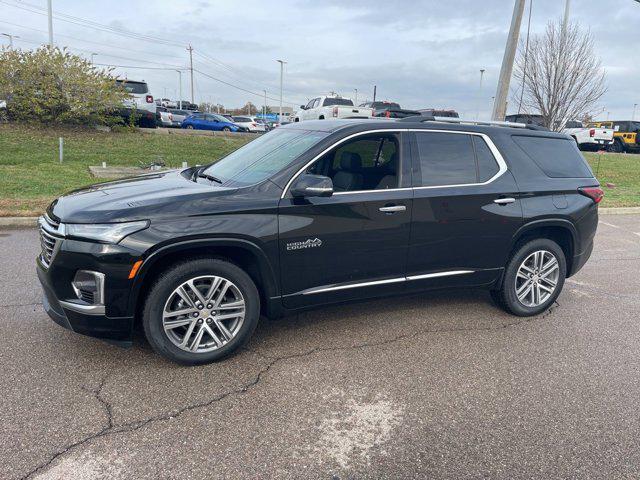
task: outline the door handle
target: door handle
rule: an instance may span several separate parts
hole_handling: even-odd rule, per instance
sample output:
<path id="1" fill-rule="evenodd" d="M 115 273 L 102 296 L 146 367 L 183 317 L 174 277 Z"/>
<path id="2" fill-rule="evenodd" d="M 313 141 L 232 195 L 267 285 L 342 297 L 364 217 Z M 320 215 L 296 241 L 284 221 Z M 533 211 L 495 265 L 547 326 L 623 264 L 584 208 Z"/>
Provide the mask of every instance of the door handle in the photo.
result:
<path id="1" fill-rule="evenodd" d="M 494 203 L 501 205 L 504 205 L 513 203 L 517 200 L 514 198 L 499 198 L 494 200 Z"/>
<path id="2" fill-rule="evenodd" d="M 381 207 L 380 206 L 379 211 L 387 213 L 391 213 L 404 211 L 406 210 L 406 206 L 402 205 L 391 205 L 393 206 L 389 206 Z"/>

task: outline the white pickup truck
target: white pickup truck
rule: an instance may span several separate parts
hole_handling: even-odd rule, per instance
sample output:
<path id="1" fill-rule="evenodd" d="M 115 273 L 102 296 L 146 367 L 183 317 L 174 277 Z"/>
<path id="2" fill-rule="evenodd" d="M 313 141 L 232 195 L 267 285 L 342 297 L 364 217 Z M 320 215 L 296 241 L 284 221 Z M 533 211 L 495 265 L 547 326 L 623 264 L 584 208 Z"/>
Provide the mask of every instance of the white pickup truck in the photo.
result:
<path id="1" fill-rule="evenodd" d="M 307 120 L 337 119 L 358 118 L 372 118 L 374 112 L 372 108 L 354 106 L 352 100 L 338 96 L 321 96 L 313 99 L 306 105 L 300 106 L 301 110 L 296 113 L 293 121 L 296 122 Z"/>
<path id="2" fill-rule="evenodd" d="M 585 127 L 580 121 L 569 121 L 562 132 L 574 138 L 580 150 L 593 150 L 606 149 L 614 142 L 614 129 L 606 128 Z"/>

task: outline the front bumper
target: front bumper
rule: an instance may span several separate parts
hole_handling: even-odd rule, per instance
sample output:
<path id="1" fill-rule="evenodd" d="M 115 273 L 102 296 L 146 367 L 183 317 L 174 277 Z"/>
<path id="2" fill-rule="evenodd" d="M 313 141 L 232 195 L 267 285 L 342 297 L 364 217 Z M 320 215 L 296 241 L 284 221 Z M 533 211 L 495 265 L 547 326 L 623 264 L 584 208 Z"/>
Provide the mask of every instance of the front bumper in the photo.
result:
<path id="1" fill-rule="evenodd" d="M 101 244 L 64 239 L 47 269 L 38 257 L 37 261 L 37 274 L 43 290 L 43 305 L 46 312 L 54 322 L 63 327 L 77 333 L 102 339 L 123 346 L 131 346 L 134 313 L 130 311 L 129 300 L 131 281 L 127 277 L 130 267 L 139 256 L 134 252 L 122 246 Z M 103 272 L 106 278 L 104 306 L 88 304 L 78 299 L 71 286 L 75 272 L 82 269 Z"/>

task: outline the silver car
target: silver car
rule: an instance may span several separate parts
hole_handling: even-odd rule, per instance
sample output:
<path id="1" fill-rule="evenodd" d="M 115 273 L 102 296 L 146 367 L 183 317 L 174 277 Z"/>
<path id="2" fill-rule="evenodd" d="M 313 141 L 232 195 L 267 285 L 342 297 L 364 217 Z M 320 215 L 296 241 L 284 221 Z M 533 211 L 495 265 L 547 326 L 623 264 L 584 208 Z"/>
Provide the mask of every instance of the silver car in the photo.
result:
<path id="1" fill-rule="evenodd" d="M 172 126 L 177 127 L 181 127 L 183 120 L 194 113 L 198 113 L 197 111 L 174 109 L 168 109 L 168 111 L 172 113 Z"/>

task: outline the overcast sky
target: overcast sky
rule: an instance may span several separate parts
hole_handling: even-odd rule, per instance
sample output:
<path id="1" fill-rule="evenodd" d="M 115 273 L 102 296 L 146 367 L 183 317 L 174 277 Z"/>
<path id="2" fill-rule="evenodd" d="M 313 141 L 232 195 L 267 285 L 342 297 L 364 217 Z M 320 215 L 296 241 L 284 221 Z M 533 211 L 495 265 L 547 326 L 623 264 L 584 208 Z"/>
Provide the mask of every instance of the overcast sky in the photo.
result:
<path id="1" fill-rule="evenodd" d="M 378 98 L 397 101 L 405 108 L 443 107 L 456 109 L 464 116 L 474 117 L 478 108 L 481 118 L 489 118 L 514 2 L 510 0 L 259 0 L 139 1 L 53 0 L 54 11 L 126 30 L 164 39 L 168 44 L 130 38 L 65 21 L 54 18 L 54 42 L 86 57 L 95 52 L 95 62 L 128 66 L 114 71 L 129 78 L 147 80 L 154 95 L 175 98 L 179 75 L 171 68 L 188 66 L 187 43 L 194 47 L 194 69 L 256 93 L 266 89 L 269 97 L 279 97 L 279 59 L 286 59 L 284 100 L 298 106 L 312 97 L 332 91 L 352 98 L 358 88 L 358 102 L 371 98 L 374 84 L 378 89 Z M 632 0 L 572 0 L 571 20 L 590 30 L 607 75 L 608 92 L 601 101 L 602 117 L 630 119 L 634 103 L 640 103 L 640 4 Z M 46 0 L 0 0 L 0 31 L 21 36 L 15 40 L 15 47 L 31 48 L 47 40 L 47 19 L 37 10 L 46 6 Z M 214 101 L 231 108 L 249 101 L 262 105 L 261 98 L 195 73 L 195 101 Z M 565 0 L 533 0 L 532 34 L 542 33 L 547 22 L 562 17 Z M 189 98 L 189 76 L 183 73 L 183 98 Z M 486 70 L 483 90 L 479 91 L 480 68 Z M 525 36 L 529 4 L 527 3 L 521 36 Z M 164 68 L 168 70 L 139 69 L 135 66 Z M 32 12 L 9 5 L 18 3 Z"/>

